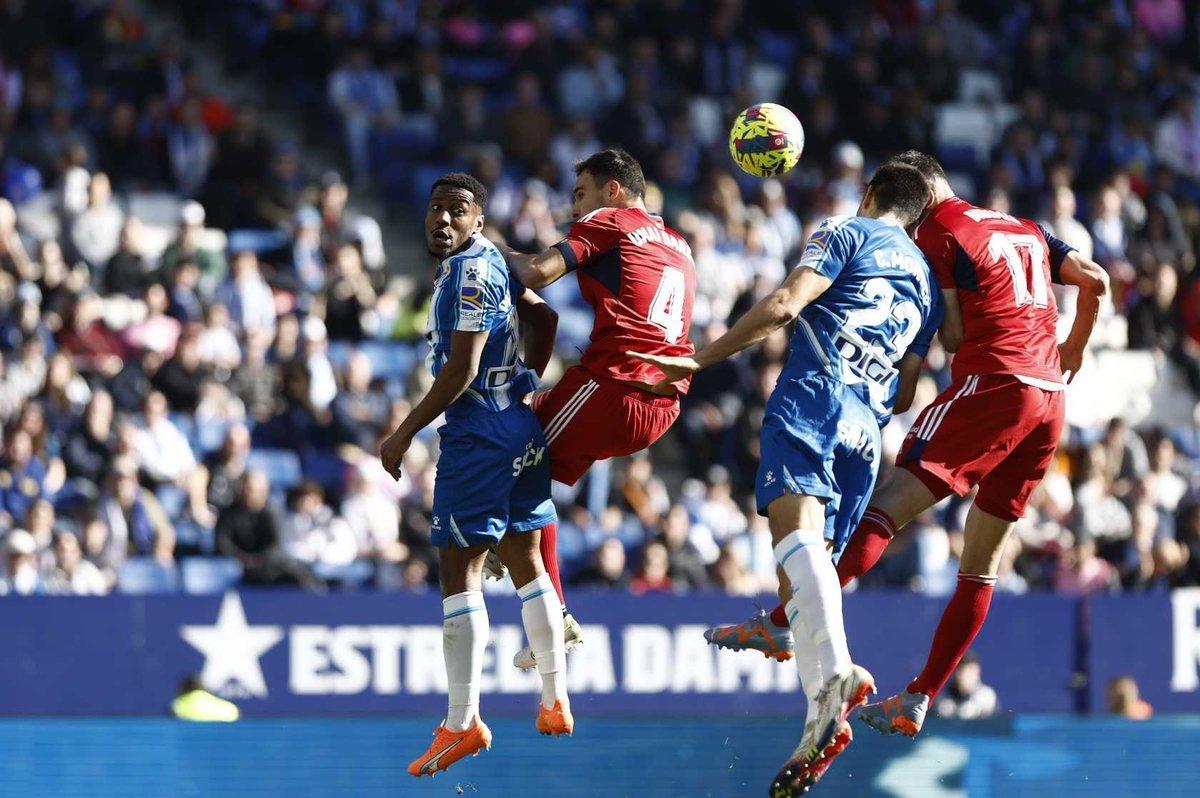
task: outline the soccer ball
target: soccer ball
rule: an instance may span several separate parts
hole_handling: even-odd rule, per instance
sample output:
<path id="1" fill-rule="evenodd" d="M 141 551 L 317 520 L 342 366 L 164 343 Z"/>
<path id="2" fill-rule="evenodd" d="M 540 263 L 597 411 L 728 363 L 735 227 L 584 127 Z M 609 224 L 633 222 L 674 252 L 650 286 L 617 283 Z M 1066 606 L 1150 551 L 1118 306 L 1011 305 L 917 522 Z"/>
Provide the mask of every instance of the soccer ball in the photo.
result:
<path id="1" fill-rule="evenodd" d="M 729 135 L 729 147 L 732 158 L 743 171 L 758 177 L 772 177 L 781 175 L 792 169 L 800 158 L 804 144 L 804 132 L 801 123 L 788 108 L 772 103 L 761 103 L 747 108 L 738 115 L 734 122 Z"/>

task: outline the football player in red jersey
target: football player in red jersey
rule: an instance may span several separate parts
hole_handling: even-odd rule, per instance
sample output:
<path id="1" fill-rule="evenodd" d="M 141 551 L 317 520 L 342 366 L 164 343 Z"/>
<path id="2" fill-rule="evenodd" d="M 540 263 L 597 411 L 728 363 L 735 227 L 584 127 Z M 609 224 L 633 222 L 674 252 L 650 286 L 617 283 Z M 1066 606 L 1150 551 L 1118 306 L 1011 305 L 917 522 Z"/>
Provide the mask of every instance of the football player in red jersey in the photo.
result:
<path id="1" fill-rule="evenodd" d="M 1014 522 L 1023 516 L 1027 501 L 1043 477 L 1057 447 L 1064 418 L 1063 390 L 1078 370 L 1109 282 L 1105 271 L 1033 222 L 975 206 L 956 197 L 935 157 L 909 150 L 893 159 L 918 168 L 932 184 L 933 208 L 912 234 L 931 264 L 946 299 L 946 320 L 941 332 L 945 346 L 956 354 L 952 363 L 953 383 L 920 414 L 906 438 L 889 481 L 879 486 L 837 566 L 843 586 L 873 567 L 897 530 L 949 495 L 979 489 L 966 520 L 958 585 L 938 625 L 925 667 L 902 694 L 863 708 L 859 716 L 879 731 L 914 735 L 920 731 L 930 701 L 940 690 L 985 622 L 1003 548 Z M 710 629 L 705 636 L 719 647 L 757 650 L 779 659 L 787 656 L 791 640 L 781 608 L 739 625 Z M 1058 312 L 1049 282 L 1078 286 L 1077 314 L 1067 339 L 1059 345 L 1056 335 Z"/>
<path id="2" fill-rule="evenodd" d="M 681 357 L 695 353 L 689 337 L 696 282 L 695 267 L 688 244 L 681 235 L 666 227 L 661 218 L 647 212 L 644 202 L 645 180 L 639 163 L 626 152 L 610 149 L 596 153 L 575 165 L 576 180 L 572 195 L 574 221 L 565 239 L 540 254 L 528 255 L 504 249 L 509 266 L 527 288 L 537 290 L 575 271 L 583 298 L 596 310 L 589 346 L 578 364 L 567 370 L 555 387 L 533 398 L 534 411 L 543 425 L 550 452 L 553 479 L 573 486 L 596 460 L 632 454 L 648 447 L 663 435 L 680 414 L 680 397 L 688 390 L 690 379 L 680 380 L 667 392 L 654 388 L 663 376 L 659 368 L 627 356 L 630 351 Z M 541 555 L 563 600 L 557 557 L 556 526 L 541 530 Z M 564 629 L 569 649 L 580 641 L 580 627 L 564 609 Z M 525 648 L 514 659 L 516 667 L 533 667 L 536 653 Z"/>

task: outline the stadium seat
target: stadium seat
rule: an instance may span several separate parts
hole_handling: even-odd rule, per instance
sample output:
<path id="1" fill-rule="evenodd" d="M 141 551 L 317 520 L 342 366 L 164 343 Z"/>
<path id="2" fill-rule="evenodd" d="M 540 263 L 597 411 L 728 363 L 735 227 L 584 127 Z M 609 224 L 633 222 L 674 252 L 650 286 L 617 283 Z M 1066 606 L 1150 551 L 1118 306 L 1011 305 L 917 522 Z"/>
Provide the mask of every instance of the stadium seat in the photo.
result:
<path id="1" fill-rule="evenodd" d="M 228 250 L 235 252 L 248 250 L 257 253 L 262 253 L 277 249 L 287 244 L 290 239 L 289 233 L 285 230 L 269 229 L 237 229 L 228 231 Z"/>
<path id="2" fill-rule="evenodd" d="M 179 573 L 175 567 L 163 565 L 151 557 L 135 557 L 125 561 L 118 570 L 117 588 L 119 592 L 133 595 L 177 592 L 179 588 Z"/>
<path id="3" fill-rule="evenodd" d="M 234 586 L 241 579 L 243 572 L 242 564 L 236 559 L 229 557 L 191 557 L 183 560 L 180 565 L 183 591 L 190 594 L 209 594 L 220 593 Z"/>
<path id="4" fill-rule="evenodd" d="M 316 450 L 304 454 L 302 458 L 302 472 L 307 478 L 315 480 L 325 489 L 337 492 L 341 491 L 345 482 L 345 477 L 349 464 L 338 455 L 336 451 L 330 450 Z"/>
<path id="5" fill-rule="evenodd" d="M 415 347 L 405 343 L 382 341 L 364 341 L 359 348 L 371 361 L 373 378 L 385 380 L 394 377 L 407 377 L 416 363 L 417 359 Z"/>
<path id="6" fill-rule="evenodd" d="M 374 564 L 368 560 L 357 560 L 345 565 L 314 564 L 313 570 L 316 575 L 325 581 L 334 583 L 347 590 L 360 588 L 374 576 Z"/>
<path id="7" fill-rule="evenodd" d="M 300 458 L 295 452 L 283 449 L 255 448 L 249 454 L 247 460 L 248 468 L 264 471 L 273 489 L 281 489 L 285 490 L 299 484 L 303 478 Z"/>
<path id="8" fill-rule="evenodd" d="M 196 425 L 196 435 L 195 442 L 198 456 L 202 456 L 218 450 L 222 445 L 229 428 L 229 424 L 225 422 L 208 420 L 209 421 L 198 421 Z"/>

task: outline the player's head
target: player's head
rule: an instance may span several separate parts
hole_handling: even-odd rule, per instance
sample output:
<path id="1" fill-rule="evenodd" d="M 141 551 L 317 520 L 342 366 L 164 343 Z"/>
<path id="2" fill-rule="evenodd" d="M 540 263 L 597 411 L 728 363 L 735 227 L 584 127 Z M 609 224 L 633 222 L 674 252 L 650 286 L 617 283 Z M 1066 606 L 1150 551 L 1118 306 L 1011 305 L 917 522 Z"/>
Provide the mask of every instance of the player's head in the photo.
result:
<path id="1" fill-rule="evenodd" d="M 645 179 L 639 162 L 625 151 L 616 149 L 605 149 L 575 164 L 576 179 L 572 194 L 573 214 L 577 218 L 600 208 L 609 207 L 628 207 L 640 203 L 645 193 Z"/>
<path id="2" fill-rule="evenodd" d="M 906 227 L 916 223 L 923 215 L 929 206 L 931 198 L 931 188 L 929 182 L 917 168 L 900 162 L 888 162 L 878 168 L 870 181 L 859 209 L 859 215 L 875 217 L 890 215 Z"/>
<path id="3" fill-rule="evenodd" d="M 427 248 L 430 254 L 439 259 L 447 256 L 462 248 L 469 238 L 483 229 L 487 190 L 475 177 L 465 173 L 448 173 L 435 180 L 431 188 L 425 222 L 425 232 Z"/>
<path id="4" fill-rule="evenodd" d="M 933 156 L 918 150 L 910 149 L 894 156 L 884 163 L 901 163 L 917 168 L 930 184 L 935 204 L 955 195 L 944 170 L 939 161 Z"/>

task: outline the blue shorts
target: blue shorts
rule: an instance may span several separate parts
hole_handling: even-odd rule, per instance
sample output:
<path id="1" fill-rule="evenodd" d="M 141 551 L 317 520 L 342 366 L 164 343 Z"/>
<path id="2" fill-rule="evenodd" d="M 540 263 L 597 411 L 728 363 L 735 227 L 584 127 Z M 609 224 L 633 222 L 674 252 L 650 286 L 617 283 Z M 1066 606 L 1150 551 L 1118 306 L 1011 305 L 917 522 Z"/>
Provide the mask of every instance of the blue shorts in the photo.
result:
<path id="1" fill-rule="evenodd" d="M 833 542 L 835 555 L 840 554 L 865 512 L 876 481 L 881 454 L 880 428 L 875 416 L 866 403 L 840 381 L 823 375 L 806 375 L 800 378 L 781 377 L 767 403 L 761 434 L 761 458 L 756 483 L 756 499 L 759 514 L 766 515 L 770 503 L 786 494 L 802 494 L 827 499 L 825 538 Z"/>
<path id="2" fill-rule="evenodd" d="M 497 413 L 480 408 L 454 414 L 439 431 L 441 442 L 435 485 L 431 540 L 436 547 L 490 545 L 499 541 L 507 531 L 522 532 L 538 529 L 556 520 L 556 512 L 550 497 L 551 482 L 549 457 L 542 429 L 529 406 L 519 403 Z"/>

